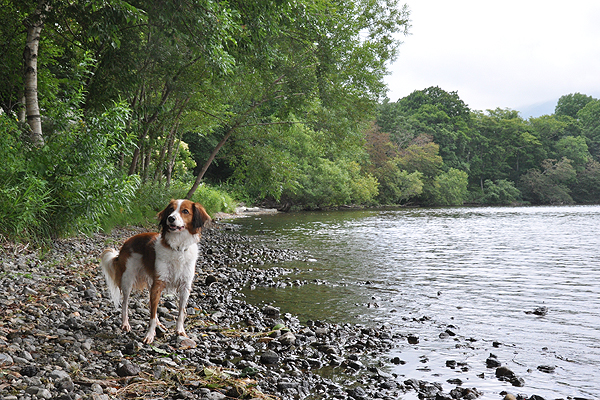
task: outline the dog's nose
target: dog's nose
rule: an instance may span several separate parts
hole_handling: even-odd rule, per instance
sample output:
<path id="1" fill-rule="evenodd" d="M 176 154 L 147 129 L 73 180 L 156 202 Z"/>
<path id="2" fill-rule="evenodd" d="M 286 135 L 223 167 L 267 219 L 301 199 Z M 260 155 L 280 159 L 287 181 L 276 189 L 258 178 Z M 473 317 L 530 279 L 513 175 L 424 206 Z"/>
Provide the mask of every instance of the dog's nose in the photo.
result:
<path id="1" fill-rule="evenodd" d="M 168 222 L 173 223 L 175 221 L 175 217 L 171 215 L 171 216 L 168 217 Z"/>

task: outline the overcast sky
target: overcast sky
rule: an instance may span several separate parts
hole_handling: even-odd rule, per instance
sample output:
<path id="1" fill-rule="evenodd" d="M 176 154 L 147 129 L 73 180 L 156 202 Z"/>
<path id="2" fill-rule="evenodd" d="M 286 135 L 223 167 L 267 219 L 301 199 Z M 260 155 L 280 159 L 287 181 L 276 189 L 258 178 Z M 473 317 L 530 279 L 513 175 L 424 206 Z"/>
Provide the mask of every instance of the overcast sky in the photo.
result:
<path id="1" fill-rule="evenodd" d="M 389 87 L 388 96 L 392 102 L 411 93 L 432 86 L 438 86 L 448 92 L 457 91 L 460 98 L 473 110 L 507 108 L 522 111 L 546 102 L 546 113 L 552 113 L 557 99 L 562 95 L 578 92 L 600 98 L 600 0 L 505 0 L 501 1 L 481 0 L 405 0 L 411 12 L 411 35 L 404 37 L 398 58 L 390 67 L 392 74 L 385 79 Z M 537 112 L 524 111 L 533 114 Z"/>

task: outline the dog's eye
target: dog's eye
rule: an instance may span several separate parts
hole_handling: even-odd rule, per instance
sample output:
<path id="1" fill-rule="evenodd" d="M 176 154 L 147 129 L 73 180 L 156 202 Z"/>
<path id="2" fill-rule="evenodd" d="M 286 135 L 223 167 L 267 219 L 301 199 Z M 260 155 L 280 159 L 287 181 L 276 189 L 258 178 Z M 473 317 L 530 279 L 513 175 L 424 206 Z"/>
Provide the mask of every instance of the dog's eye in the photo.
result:
<path id="1" fill-rule="evenodd" d="M 184 214 L 189 214 L 189 210 L 185 209 L 183 209 L 182 212 Z"/>

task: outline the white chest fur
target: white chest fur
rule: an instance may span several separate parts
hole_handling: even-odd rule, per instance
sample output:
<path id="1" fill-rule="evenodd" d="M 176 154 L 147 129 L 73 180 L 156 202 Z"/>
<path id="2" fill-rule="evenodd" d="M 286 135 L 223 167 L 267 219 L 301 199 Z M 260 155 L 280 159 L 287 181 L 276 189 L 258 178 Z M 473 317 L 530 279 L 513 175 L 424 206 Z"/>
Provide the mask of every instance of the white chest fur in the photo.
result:
<path id="1" fill-rule="evenodd" d="M 182 232 L 175 235 L 175 238 L 167 237 L 168 242 L 171 246 L 166 246 L 162 240 L 157 240 L 155 244 L 156 260 L 156 268 L 157 278 L 164 282 L 167 290 L 172 290 L 184 287 L 191 288 L 195 271 L 195 266 L 198 256 L 198 248 L 196 235 L 192 235 L 186 232 Z M 174 241 L 169 239 L 176 239 Z"/>

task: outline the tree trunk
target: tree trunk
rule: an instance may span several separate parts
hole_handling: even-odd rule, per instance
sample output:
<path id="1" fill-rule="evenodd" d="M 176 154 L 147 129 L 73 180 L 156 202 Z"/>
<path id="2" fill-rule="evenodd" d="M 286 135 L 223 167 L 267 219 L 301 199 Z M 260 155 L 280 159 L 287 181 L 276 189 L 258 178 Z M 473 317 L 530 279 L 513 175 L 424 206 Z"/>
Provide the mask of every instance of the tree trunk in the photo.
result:
<path id="1" fill-rule="evenodd" d="M 40 147 L 44 145 L 44 139 L 42 131 L 40 110 L 38 100 L 37 65 L 40 36 L 43 27 L 44 19 L 42 8 L 45 7 L 40 1 L 38 8 L 35 12 L 31 21 L 27 25 L 27 35 L 26 44 L 23 55 L 24 59 L 24 91 L 26 115 L 27 122 L 31 129 L 31 140 L 36 147 Z"/>
<path id="2" fill-rule="evenodd" d="M 281 97 L 279 96 L 275 96 L 271 97 L 268 92 L 263 95 L 262 100 L 251 105 L 245 113 L 239 117 L 235 123 L 230 127 L 225 135 L 215 148 L 205 163 L 202 169 L 198 175 L 192 187 L 185 197 L 190 200 L 202 180 L 204 175 L 218 153 L 235 130 L 241 126 L 251 113 L 255 111 L 259 107 L 266 102 Z M 274 88 L 281 83 L 285 75 L 281 75 L 271 83 L 271 88 Z"/>
<path id="3" fill-rule="evenodd" d="M 220 150 L 224 145 L 231 135 L 237 126 L 234 126 L 228 130 L 226 134 L 214 149 L 205 163 L 202 169 L 199 173 L 192 187 L 189 191 L 186 196 L 187 199 L 191 199 L 191 198 L 201 182 L 207 170 Z"/>
<path id="4" fill-rule="evenodd" d="M 173 171 L 180 149 L 182 133 L 180 132 L 177 136 L 177 144 L 172 143 L 172 146 L 169 147 L 167 158 L 168 159 L 166 175 L 166 181 L 165 186 L 170 187 L 172 176 Z"/>

